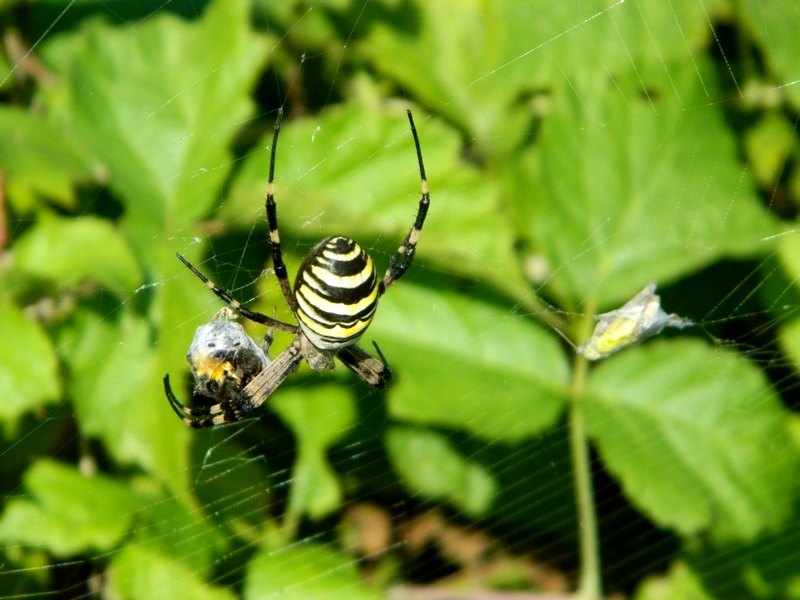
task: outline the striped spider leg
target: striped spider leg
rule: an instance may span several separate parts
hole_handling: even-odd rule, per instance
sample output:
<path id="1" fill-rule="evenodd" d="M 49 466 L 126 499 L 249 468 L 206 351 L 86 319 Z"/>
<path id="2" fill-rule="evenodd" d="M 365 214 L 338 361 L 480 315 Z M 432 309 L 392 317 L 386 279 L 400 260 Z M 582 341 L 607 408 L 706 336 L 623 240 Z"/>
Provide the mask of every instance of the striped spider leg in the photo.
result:
<path id="1" fill-rule="evenodd" d="M 334 356 L 366 383 L 377 389 L 383 389 L 393 376 L 377 345 L 378 360 L 357 345 L 374 316 L 379 298 L 406 272 L 414 258 L 416 247 L 429 207 L 430 199 L 419 140 L 411 112 L 407 113 L 415 145 L 420 174 L 422 193 L 414 223 L 399 248 L 392 257 L 383 278 L 379 280 L 373 260 L 357 242 L 345 236 L 333 236 L 320 241 L 306 257 L 299 270 L 292 290 L 282 256 L 274 191 L 274 173 L 276 150 L 283 114 L 279 109 L 274 134 L 270 162 L 266 208 L 274 269 L 284 298 L 298 323 L 298 327 L 250 310 L 212 282 L 180 255 L 177 256 L 208 288 L 245 318 L 272 328 L 297 334 L 295 341 L 272 362 L 264 364 L 246 380 L 241 376 L 225 388 L 210 389 L 208 384 L 195 386 L 196 395 L 218 400 L 213 406 L 188 409 L 179 402 L 170 389 L 168 375 L 164 380 L 166 394 L 174 410 L 185 423 L 195 428 L 211 427 L 248 418 L 299 364 L 304 358 L 312 370 L 320 372 L 334 368 Z M 189 359 L 197 382 L 198 370 L 189 353 Z"/>

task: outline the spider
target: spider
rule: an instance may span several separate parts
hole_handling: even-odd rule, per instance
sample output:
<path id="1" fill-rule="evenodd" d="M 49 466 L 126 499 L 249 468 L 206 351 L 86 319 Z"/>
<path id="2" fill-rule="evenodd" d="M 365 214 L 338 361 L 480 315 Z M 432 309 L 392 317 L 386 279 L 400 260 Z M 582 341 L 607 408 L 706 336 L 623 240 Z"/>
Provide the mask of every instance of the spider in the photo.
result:
<path id="1" fill-rule="evenodd" d="M 209 341 L 206 334 L 197 344 L 193 343 L 188 356 L 196 382 L 193 398 L 218 400 L 214 405 L 188 408 L 177 399 L 171 388 L 168 373 L 164 378 L 165 393 L 174 411 L 189 426 L 197 429 L 208 428 L 249 418 L 304 359 L 313 370 L 320 372 L 334 368 L 334 356 L 370 386 L 382 390 L 393 376 L 376 343 L 378 360 L 357 345 L 374 316 L 378 300 L 407 271 L 414 257 L 418 240 L 429 208 L 430 198 L 417 131 L 410 109 L 407 114 L 417 153 L 422 193 L 415 220 L 409 232 L 391 259 L 383 278 L 379 280 L 373 260 L 355 240 L 341 236 L 327 237 L 314 247 L 300 266 L 292 292 L 282 257 L 273 182 L 276 150 L 283 114 L 279 108 L 272 141 L 266 208 L 274 270 L 284 298 L 299 325 L 293 325 L 248 309 L 206 277 L 181 255 L 176 255 L 207 287 L 245 318 L 268 327 L 297 334 L 291 345 L 271 362 L 253 359 L 258 348 L 248 336 L 249 344 L 230 331 L 216 340 L 219 347 L 216 352 L 201 346 Z M 247 347 L 246 355 L 256 361 L 247 368 L 242 364 L 243 354 L 234 347 L 234 339 Z M 267 333 L 264 344 L 268 350 L 271 333 Z"/>

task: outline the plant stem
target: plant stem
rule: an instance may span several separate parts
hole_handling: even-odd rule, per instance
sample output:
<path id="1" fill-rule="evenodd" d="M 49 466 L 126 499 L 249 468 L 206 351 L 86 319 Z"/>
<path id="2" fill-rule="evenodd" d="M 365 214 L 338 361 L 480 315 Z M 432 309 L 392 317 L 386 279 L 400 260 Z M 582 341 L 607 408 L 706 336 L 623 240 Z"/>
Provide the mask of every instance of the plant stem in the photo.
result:
<path id="1" fill-rule="evenodd" d="M 580 401 L 584 393 L 588 371 L 588 362 L 583 356 L 576 354 L 572 374 L 572 380 L 569 392 L 570 408 L 569 420 L 570 434 L 570 441 L 578 516 L 580 547 L 580 570 L 578 596 L 582 600 L 601 600 L 602 591 L 597 520 L 594 501 L 589 446 L 580 405 Z M 591 325 L 591 315 L 593 311 L 589 311 L 580 328 L 585 339 Z"/>

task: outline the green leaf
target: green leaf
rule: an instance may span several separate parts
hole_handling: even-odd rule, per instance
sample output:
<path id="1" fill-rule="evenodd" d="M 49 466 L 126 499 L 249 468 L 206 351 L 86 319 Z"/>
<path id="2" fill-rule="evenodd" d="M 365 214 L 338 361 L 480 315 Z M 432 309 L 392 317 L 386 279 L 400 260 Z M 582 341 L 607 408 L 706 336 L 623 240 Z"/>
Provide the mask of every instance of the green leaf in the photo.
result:
<path id="1" fill-rule="evenodd" d="M 408 489 L 426 499 L 447 501 L 469 516 L 476 518 L 485 515 L 491 505 L 497 490 L 497 484 L 490 473 L 477 462 L 468 460 L 461 455 L 442 434 L 429 430 L 401 427 L 393 427 L 387 432 L 386 443 L 393 466 Z"/>
<path id="2" fill-rule="evenodd" d="M 800 50 L 797 45 L 797 22 L 786 15 L 793 15 L 797 6 L 790 0 L 773 0 L 766 2 L 759 0 L 744 0 L 738 4 L 741 24 L 755 39 L 771 72 L 775 73 L 782 92 L 790 99 L 795 108 L 800 107 L 800 90 L 792 83 L 800 79 Z"/>
<path id="3" fill-rule="evenodd" d="M 319 519 L 338 509 L 342 500 L 341 486 L 327 459 L 326 451 L 347 433 L 354 425 L 356 417 L 356 408 L 348 390 L 332 385 L 287 389 L 271 398 L 270 403 L 275 412 L 288 424 L 297 437 L 298 453 L 292 473 L 292 484 L 288 511 L 295 519 L 306 514 L 315 519 Z"/>
<path id="4" fill-rule="evenodd" d="M 485 439 L 514 442 L 542 431 L 554 425 L 564 407 L 568 373 L 567 359 L 557 339 L 537 323 L 512 311 L 456 293 L 432 290 L 403 281 L 382 297 L 375 320 L 364 339 L 378 342 L 397 378 L 389 388 L 389 411 L 393 417 L 420 423 L 463 428 Z"/>
<path id="5" fill-rule="evenodd" d="M 421 192 L 417 159 L 405 110 L 399 106 L 367 106 L 351 104 L 332 108 L 321 115 L 283 123 L 276 157 L 275 192 L 281 231 L 304 234 L 316 241 L 328 235 L 347 235 L 370 249 L 378 239 L 393 253 L 414 223 Z M 417 249 L 417 257 L 434 262 L 448 271 L 481 278 L 504 288 L 522 282 L 513 249 L 512 227 L 498 211 L 497 189 L 474 168 L 460 160 L 461 143 L 459 134 L 438 120 L 425 118 L 418 109 L 415 116 L 431 194 L 431 205 Z M 250 230 L 253 220 L 265 221 L 264 198 L 267 186 L 272 131 L 267 133 L 257 146 L 263 150 L 250 154 L 220 214 L 234 226 Z M 378 262 L 388 263 L 388 255 Z"/>
<path id="6" fill-rule="evenodd" d="M 542 85 L 542 63 L 529 55 L 527 60 L 515 60 L 537 45 L 531 38 L 530 20 L 534 13 L 527 4 L 515 2 L 491 3 L 439 1 L 419 2 L 420 33 L 416 37 L 378 22 L 359 49 L 379 70 L 411 90 L 427 104 L 436 107 L 476 137 L 478 145 L 482 150 L 492 149 L 498 142 L 509 148 L 517 144 L 526 133 L 526 112 L 521 106 L 511 107 L 511 102 L 527 89 Z M 447 22 L 447 35 L 441 35 L 440 24 Z"/>
<path id="7" fill-rule="evenodd" d="M 20 212 L 29 211 L 35 206 L 37 194 L 68 206 L 74 205 L 73 184 L 77 181 L 88 180 L 92 174 L 92 166 L 85 152 L 68 133 L 28 111 L 16 107 L 0 106 L 0 167 L 7 179 L 8 194 L 11 205 Z M 0 53 L 0 80 L 4 78 L 2 57 Z"/>
<path id="8" fill-rule="evenodd" d="M 84 476 L 73 467 L 48 460 L 41 460 L 30 467 L 24 477 L 24 484 L 30 496 L 24 499 L 14 498 L 8 502 L 0 520 L 0 542 L 8 544 L 24 544 L 44 547 L 58 557 L 67 557 L 91 550 L 106 551 L 114 547 L 130 529 L 133 518 L 146 502 L 126 485 L 100 475 Z"/>
<path id="9" fill-rule="evenodd" d="M 645 579 L 634 596 L 634 600 L 713 600 L 712 596 L 705 590 L 700 579 L 682 560 L 672 565 L 668 574 L 661 576 L 651 576 Z"/>
<path id="10" fill-rule="evenodd" d="M 165 554 L 146 545 L 126 546 L 122 551 L 114 555 L 108 569 L 108 583 L 109 595 L 130 600 L 175 600 L 179 599 L 206 600 L 233 600 L 237 597 L 229 590 L 212 585 L 201 579 L 199 573 Z"/>
<path id="11" fill-rule="evenodd" d="M 44 403 L 58 399 L 61 387 L 58 375 L 58 364 L 52 343 L 38 324 L 27 318 L 17 306 L 8 300 L 1 300 L 0 305 L 0 346 L 0 387 L 3 391 L 3 398 L 0 404 L 0 419 L 11 421 L 17 418 L 23 413 Z"/>
<path id="12" fill-rule="evenodd" d="M 207 516 L 204 512 L 195 506 L 189 505 L 175 497 L 171 497 L 150 503 L 138 513 L 138 523 L 143 524 L 135 530 L 135 543 L 148 545 L 181 562 L 187 567 L 197 570 L 208 577 L 212 571 L 215 558 L 224 552 L 229 546 L 229 541 Z"/>
<path id="13" fill-rule="evenodd" d="M 53 219 L 40 221 L 20 238 L 14 247 L 15 266 L 21 271 L 39 277 L 52 280 L 64 287 L 72 287 L 89 277 L 110 288 L 119 298 L 128 299 L 142 281 L 142 272 L 134 254 L 125 240 L 109 221 L 93 217 L 83 217 L 78 219 Z"/>
<path id="14" fill-rule="evenodd" d="M 188 430 L 173 414 L 164 395 L 162 381 L 164 374 L 151 343 L 151 330 L 147 322 L 123 309 L 121 321 L 99 318 L 95 313 L 81 310 L 76 312 L 71 325 L 63 329 L 59 349 L 70 373 L 70 394 L 84 434 L 100 438 L 114 457 L 120 462 L 139 465 L 149 472 L 163 476 L 169 481 L 186 478 L 187 456 L 178 449 L 187 448 Z"/>
<path id="15" fill-rule="evenodd" d="M 486 2 L 455 0 L 421 1 L 403 31 L 378 23 L 359 49 L 380 71 L 466 129 L 484 154 L 499 155 L 512 151 L 529 133 L 530 110 L 519 99 L 581 73 L 600 73 L 611 79 L 620 68 L 628 68 L 633 60 L 642 69 L 646 63 L 662 68 L 677 58 L 692 62 L 709 39 L 708 15 L 720 2 L 715 1 L 699 4 L 691 0 L 679 0 L 668 3 L 648 2 L 623 3 L 612 0 L 593 0 L 577 3 L 554 2 L 531 4 L 520 2 Z M 445 35 L 442 30 L 442 23 L 447 23 Z M 419 30 L 416 36 L 408 30 Z"/>
<path id="16" fill-rule="evenodd" d="M 378 600 L 381 595 L 366 588 L 361 581 L 354 561 L 345 555 L 336 552 L 328 547 L 312 543 L 302 543 L 272 551 L 264 549 L 259 552 L 250 563 L 244 589 L 244 600 L 253 600 L 272 597 L 279 597 L 283 600 Z"/>
<path id="17" fill-rule="evenodd" d="M 643 2 L 638 0 L 634 3 L 616 3 L 606 16 L 591 20 L 589 28 L 591 32 L 587 37 L 590 44 L 583 42 L 584 27 L 579 28 L 577 35 L 564 40 L 563 46 L 571 46 L 572 50 L 570 57 L 573 63 L 568 70 L 585 73 L 602 67 L 603 72 L 625 70 L 633 64 L 641 71 L 651 71 L 655 69 L 669 77 L 675 64 L 680 63 L 695 66 L 698 61 L 698 56 L 707 51 L 715 36 L 710 19 L 717 13 L 728 8 L 725 0 L 705 0 L 701 3 L 690 0 L 674 0 L 668 3 L 654 2 Z M 597 64 L 583 59 L 585 53 L 597 54 Z M 566 53 L 571 48 L 562 46 L 561 51 Z"/>
<path id="18" fill-rule="evenodd" d="M 42 54 L 58 80 L 45 96 L 47 107 L 57 122 L 69 130 L 102 159 L 110 173 L 109 186 L 125 204 L 137 242 L 144 247 L 151 236 L 166 228 L 169 232 L 207 213 L 232 165 L 232 155 L 228 147 L 240 126 L 253 111 L 248 95 L 265 60 L 267 47 L 264 40 L 249 29 L 249 3 L 245 0 L 217 0 L 209 4 L 201 19 L 187 23 L 164 11 L 132 26 L 111 27 L 98 20 L 87 20 L 79 31 L 54 37 L 42 44 Z"/>
<path id="19" fill-rule="evenodd" d="M 723 257 L 753 256 L 769 250 L 761 239 L 776 232 L 775 222 L 762 206 L 746 170 L 737 157 L 735 142 L 717 104 L 709 104 L 705 89 L 714 83 L 709 69 L 701 63 L 702 83 L 691 64 L 673 69 L 670 81 L 663 77 L 652 84 L 650 100 L 635 92 L 641 84 L 633 73 L 615 83 L 625 92 L 621 95 L 602 73 L 596 75 L 593 82 L 574 82 L 554 98 L 552 111 L 544 126 L 539 151 L 545 196 L 530 226 L 554 268 L 553 285 L 575 305 L 594 293 L 603 307 L 616 305 L 631 297 L 646 281 L 655 280 L 662 284 Z"/>
<path id="20" fill-rule="evenodd" d="M 798 457 L 797 449 L 788 434 L 786 415 L 763 373 L 736 353 L 711 347 L 696 340 L 655 341 L 612 357 L 592 371 L 582 404 L 589 434 L 593 438 L 608 469 L 619 478 L 629 499 L 656 522 L 686 535 L 710 529 L 715 538 L 749 540 L 766 531 L 778 529 L 789 515 Z"/>

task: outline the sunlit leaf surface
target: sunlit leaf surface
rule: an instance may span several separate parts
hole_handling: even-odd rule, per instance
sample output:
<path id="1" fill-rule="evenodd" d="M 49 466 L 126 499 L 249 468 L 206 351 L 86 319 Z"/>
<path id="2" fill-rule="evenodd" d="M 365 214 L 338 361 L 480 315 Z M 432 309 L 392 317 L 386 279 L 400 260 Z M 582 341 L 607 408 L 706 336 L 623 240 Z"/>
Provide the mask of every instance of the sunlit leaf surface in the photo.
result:
<path id="1" fill-rule="evenodd" d="M 28 318 L 13 303 L 6 301 L 0 301 L 0 347 L 0 386 L 3 391 L 3 400 L 0 404 L 0 415 L 3 419 L 14 420 L 22 413 L 46 402 L 51 402 L 57 398 L 61 387 L 57 374 L 57 362 L 52 343 L 40 326 Z"/>
<path id="2" fill-rule="evenodd" d="M 305 387 L 293 389 L 289 392 L 276 395 L 270 405 L 292 429 L 297 437 L 298 455 L 292 475 L 293 483 L 289 511 L 296 516 L 307 514 L 313 518 L 320 518 L 337 509 L 342 499 L 341 487 L 326 457 L 326 451 L 336 442 L 347 435 L 348 429 L 355 425 L 355 407 L 348 390 L 328 385 L 320 387 Z"/>
<path id="3" fill-rule="evenodd" d="M 231 155 L 228 146 L 242 120 L 253 112 L 248 93 L 266 57 L 264 40 L 250 30 L 247 20 L 248 3 L 242 0 L 212 3 L 199 21 L 191 25 L 164 13 L 137 26 L 111 27 L 98 20 L 87 21 L 81 31 L 51 39 L 42 50 L 59 83 L 47 94 L 47 104 L 57 121 L 67 127 L 103 161 L 110 174 L 109 185 L 125 204 L 133 227 L 139 234 L 170 231 L 207 213 L 230 167 Z"/>
<path id="4" fill-rule="evenodd" d="M 318 600 L 377 600 L 381 595 L 368 589 L 361 581 L 354 564 L 343 555 L 326 546 L 312 542 L 298 544 L 282 549 L 271 550 L 264 549 L 257 553 L 250 564 L 244 590 L 244 599 L 249 600 L 279 596 L 288 600 L 305 600 L 311 598 Z"/>
<path id="5" fill-rule="evenodd" d="M 512 442 L 537 433 L 554 424 L 563 410 L 567 381 L 567 360 L 556 338 L 532 320 L 496 306 L 454 293 L 434 292 L 421 287 L 400 283 L 381 299 L 380 312 L 366 336 L 377 341 L 397 375 L 397 380 L 390 389 L 389 410 L 394 417 L 417 422 L 463 428 L 487 439 Z"/>
<path id="6" fill-rule="evenodd" d="M 609 469 L 621 480 L 629 497 L 657 521 L 688 535 L 709 527 L 720 539 L 733 538 L 751 540 L 761 532 L 779 527 L 790 511 L 790 493 L 798 463 L 797 451 L 789 437 L 783 412 L 768 383 L 756 367 L 736 354 L 693 340 L 666 342 L 658 340 L 626 352 L 602 364 L 591 374 L 584 406 L 588 429 Z"/>
<path id="7" fill-rule="evenodd" d="M 663 285 L 683 273 L 701 268 L 721 256 L 747 256 L 768 250 L 760 240 L 776 232 L 774 222 L 757 201 L 749 173 L 737 159 L 735 145 L 719 111 L 710 106 L 701 111 L 691 108 L 706 103 L 705 87 L 714 83 L 704 66 L 705 79 L 701 81 L 695 69 L 686 66 L 672 73 L 673 90 L 666 79 L 658 79 L 656 100 L 633 94 L 637 81 L 632 75 L 619 83 L 632 91 L 625 95 L 601 93 L 607 83 L 598 79 L 578 88 L 564 88 L 557 99 L 542 135 L 540 152 L 543 184 L 547 193 L 536 222 L 531 223 L 555 272 L 552 285 L 564 290 L 576 303 L 596 294 L 606 307 L 629 298 L 646 282 L 654 279 Z"/>
<path id="8" fill-rule="evenodd" d="M 409 489 L 427 499 L 448 501 L 468 515 L 477 517 L 485 514 L 491 505 L 497 486 L 490 473 L 478 463 L 466 459 L 451 445 L 443 435 L 430 430 L 396 427 L 389 430 L 387 434 L 387 446 L 396 470 Z"/>
<path id="9" fill-rule="evenodd" d="M 136 510 L 142 508 L 146 501 L 122 483 L 103 476 L 83 476 L 73 466 L 42 459 L 26 473 L 24 484 L 30 496 L 26 498 L 17 498 L 7 505 L 0 522 L 0 540 L 5 544 L 25 544 L 45 547 L 57 556 L 65 557 L 92 550 L 106 551 L 117 544 L 127 532 L 135 516 Z"/>

